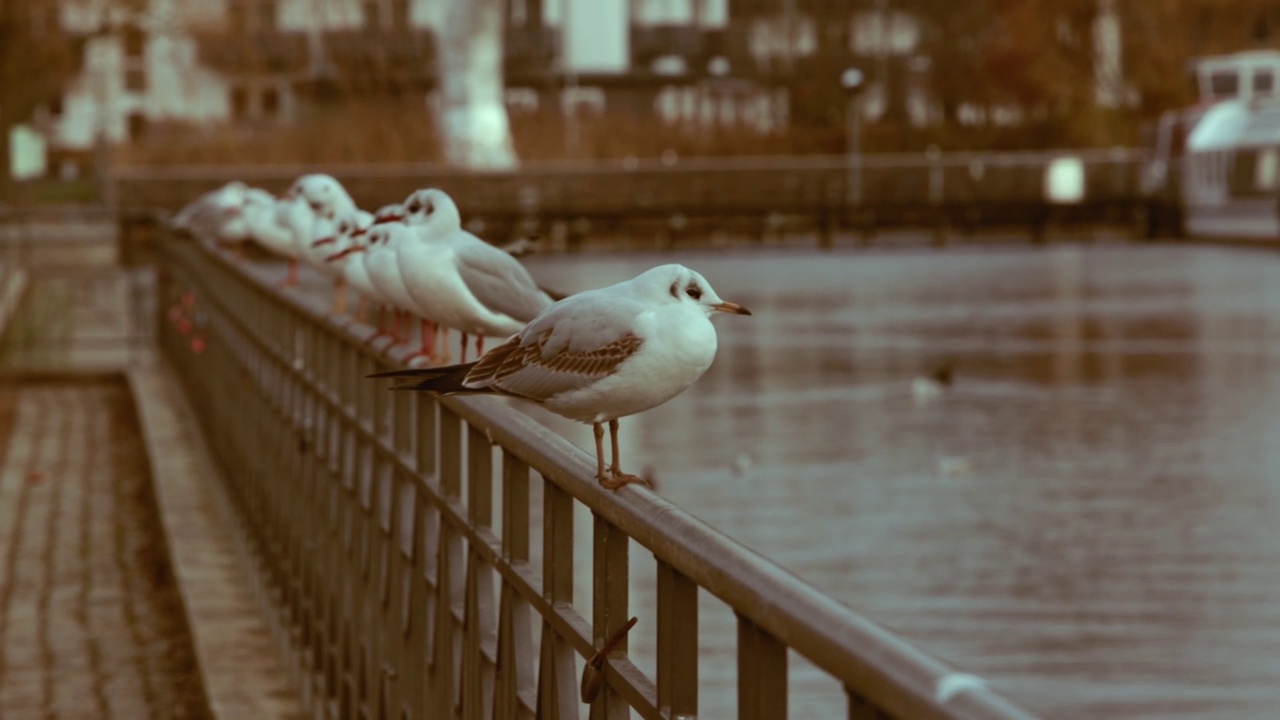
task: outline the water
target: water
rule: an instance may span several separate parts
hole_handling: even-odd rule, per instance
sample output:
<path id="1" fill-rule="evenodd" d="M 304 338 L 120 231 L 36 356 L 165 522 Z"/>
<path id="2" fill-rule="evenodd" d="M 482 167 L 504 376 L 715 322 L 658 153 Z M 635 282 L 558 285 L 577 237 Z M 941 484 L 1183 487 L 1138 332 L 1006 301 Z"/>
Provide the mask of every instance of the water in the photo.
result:
<path id="1" fill-rule="evenodd" d="M 681 261 L 704 273 L 722 297 L 751 307 L 754 317 L 717 317 L 721 343 L 717 362 L 697 386 L 665 406 L 622 422 L 624 464 L 657 475 L 660 493 L 960 670 L 977 673 L 1033 711 L 1051 718 L 1273 718 L 1280 703 L 1280 324 L 1280 257 L 1266 250 L 1103 245 L 892 251 L 708 251 L 661 255 L 535 257 L 527 264 L 547 286 L 573 290 L 615 282 L 660 262 Z M 822 717 L 842 712 L 836 687 L 793 679 L 793 717 Z M 720 717 L 732 709 L 732 678 L 711 670 L 704 679 L 704 717 Z M 912 379 L 953 366 L 954 384 L 938 396 L 917 396 Z M 589 429 L 561 421 L 555 426 L 584 448 L 592 448 Z M 712 620 L 702 639 L 725 637 L 733 648 L 730 621 Z"/>

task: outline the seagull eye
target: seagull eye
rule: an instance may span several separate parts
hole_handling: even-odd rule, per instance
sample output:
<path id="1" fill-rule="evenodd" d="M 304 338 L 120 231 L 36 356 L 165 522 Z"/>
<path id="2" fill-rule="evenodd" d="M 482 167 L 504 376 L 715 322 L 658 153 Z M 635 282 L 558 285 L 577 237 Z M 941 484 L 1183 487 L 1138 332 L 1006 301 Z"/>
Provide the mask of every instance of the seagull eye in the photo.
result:
<path id="1" fill-rule="evenodd" d="M 690 285 L 686 290 L 686 294 L 693 299 L 696 300 L 700 299 L 702 296 L 702 292 L 700 288 L 695 285 Z"/>

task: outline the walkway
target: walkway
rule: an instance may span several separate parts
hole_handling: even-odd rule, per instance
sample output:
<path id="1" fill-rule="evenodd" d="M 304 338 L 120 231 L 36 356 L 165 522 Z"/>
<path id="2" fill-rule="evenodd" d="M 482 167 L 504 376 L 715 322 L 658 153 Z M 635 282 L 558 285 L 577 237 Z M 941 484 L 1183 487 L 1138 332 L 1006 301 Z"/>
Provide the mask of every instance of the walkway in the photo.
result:
<path id="1" fill-rule="evenodd" d="M 246 571 L 246 561 L 216 483 L 217 470 L 174 377 L 154 358 L 146 332 L 151 316 L 149 278 L 110 269 L 34 271 L 19 313 L 11 315 L 22 290 L 11 273 L 0 276 L 0 365 L 18 374 L 0 374 L 0 719 L 186 718 L 296 720 L 301 707 L 281 663 L 274 639 Z"/>
<path id="2" fill-rule="evenodd" d="M 7 718 L 205 718 L 208 712 L 150 487 L 147 458 L 127 386 L 117 378 L 31 382 L 0 388 L 0 419 L 9 437 L 0 470 L 0 684 L 0 716 Z"/>

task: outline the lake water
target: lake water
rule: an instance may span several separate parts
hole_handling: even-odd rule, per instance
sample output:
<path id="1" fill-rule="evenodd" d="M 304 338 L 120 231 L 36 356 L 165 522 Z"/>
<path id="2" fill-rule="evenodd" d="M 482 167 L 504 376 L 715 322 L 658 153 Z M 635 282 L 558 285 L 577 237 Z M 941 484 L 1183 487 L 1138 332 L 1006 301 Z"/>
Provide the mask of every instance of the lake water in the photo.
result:
<path id="1" fill-rule="evenodd" d="M 702 272 L 722 297 L 749 306 L 754 317 L 719 317 L 720 349 L 715 365 L 697 385 L 665 406 L 622 422 L 624 463 L 656 475 L 660 493 L 869 617 L 964 671 L 976 673 L 1029 709 L 1050 718 L 1275 718 L 1280 710 L 1280 320 L 1280 255 L 1263 250 L 1164 245 L 993 246 L 931 250 L 706 250 L 686 253 L 534 257 L 526 261 L 541 282 L 569 291 L 610 284 L 658 263 L 680 261 Z M 844 712 L 837 689 L 801 666 L 792 688 L 792 718 L 829 717 Z M 704 671 L 703 718 L 732 713 L 732 669 Z M 731 667 L 733 618 L 705 613 L 704 646 Z M 954 368 L 953 386 L 935 398 L 915 395 L 912 380 L 942 367 Z M 584 448 L 592 449 L 589 428 L 558 421 L 555 426 Z M 652 599 L 643 586 L 634 593 L 638 608 Z M 632 646 L 641 657 L 652 647 L 641 637 Z"/>

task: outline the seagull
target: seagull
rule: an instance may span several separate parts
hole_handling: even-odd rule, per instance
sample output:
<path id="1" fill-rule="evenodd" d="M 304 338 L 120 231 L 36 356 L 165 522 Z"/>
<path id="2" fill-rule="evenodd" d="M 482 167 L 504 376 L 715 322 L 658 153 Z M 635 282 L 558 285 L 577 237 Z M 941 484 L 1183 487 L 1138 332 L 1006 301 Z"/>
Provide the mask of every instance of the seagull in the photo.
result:
<path id="1" fill-rule="evenodd" d="M 283 198 L 277 199 L 262 191 L 258 191 L 261 195 L 252 192 L 242 211 L 248 230 L 249 237 L 271 253 L 288 259 L 290 263 L 290 271 L 283 284 L 291 285 L 296 283 L 296 258 L 297 250 L 294 243 L 294 236 L 290 223 L 293 216 L 309 212 L 302 200 L 295 198 Z"/>
<path id="2" fill-rule="evenodd" d="M 323 173 L 312 173 L 303 175 L 296 179 L 291 189 L 293 193 L 303 198 L 317 216 L 333 219 L 339 211 L 353 209 L 357 206 L 350 195 L 336 178 Z"/>
<path id="3" fill-rule="evenodd" d="M 176 230 L 184 230 L 201 239 L 228 242 L 236 242 L 244 239 L 247 233 L 241 213 L 241 209 L 250 189 L 243 181 L 232 181 L 202 195 L 182 208 L 170 221 L 170 226 Z"/>
<path id="4" fill-rule="evenodd" d="M 509 253 L 462 229 L 459 211 L 454 201 L 443 191 L 432 188 L 413 192 L 403 204 L 406 211 L 405 223 L 414 231 L 414 239 L 398 243 L 396 250 L 400 270 L 406 289 L 416 302 L 423 317 L 441 325 L 459 330 L 462 334 L 462 360 L 466 360 L 468 334 L 476 334 L 476 356 L 483 352 L 484 335 L 505 337 L 517 333 L 556 299 L 540 289 L 526 268 Z"/>
<path id="5" fill-rule="evenodd" d="M 333 278 L 335 287 L 334 302 L 330 312 L 334 314 L 344 313 L 346 309 L 346 292 L 348 280 L 344 270 L 350 258 L 340 255 L 342 251 L 354 246 L 352 235 L 369 227 L 374 219 L 372 214 L 351 206 L 339 208 L 333 218 L 319 217 L 313 229 L 314 234 L 321 235 L 304 248 L 300 256 Z M 339 257 L 334 258 L 334 250 L 338 251 Z"/>
<path id="6" fill-rule="evenodd" d="M 577 293 L 549 306 L 519 333 L 473 362 L 445 367 L 397 370 L 369 376 L 403 378 L 394 388 L 440 393 L 483 393 L 509 396 L 533 401 L 562 416 L 594 426 L 598 482 L 608 490 L 645 480 L 620 470 L 618 419 L 661 405 L 685 390 L 710 367 L 717 349 L 717 333 L 709 318 L 718 311 L 750 316 L 748 309 L 720 298 L 701 274 L 679 264 L 657 266 L 631 279 L 609 287 Z M 613 460 L 606 470 L 603 445 L 604 423 L 609 424 Z"/>

